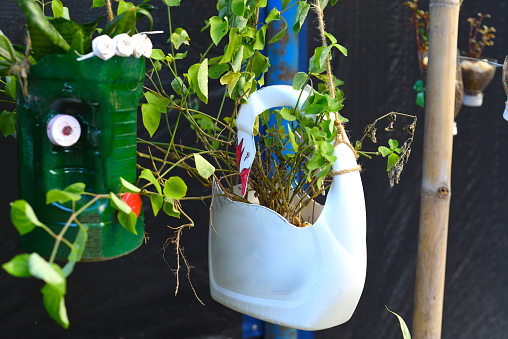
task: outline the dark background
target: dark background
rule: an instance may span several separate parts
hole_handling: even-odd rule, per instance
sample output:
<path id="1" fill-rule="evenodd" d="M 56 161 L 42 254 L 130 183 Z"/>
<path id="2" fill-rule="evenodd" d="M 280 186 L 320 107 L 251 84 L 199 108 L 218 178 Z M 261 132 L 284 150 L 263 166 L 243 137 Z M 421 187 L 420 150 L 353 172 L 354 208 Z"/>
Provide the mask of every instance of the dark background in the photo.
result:
<path id="1" fill-rule="evenodd" d="M 326 10 L 327 29 L 350 51 L 348 57 L 335 55 L 332 63 L 336 76 L 343 80 L 346 100 L 342 114 L 351 120 L 347 127 L 353 141 L 360 137 L 365 125 L 391 110 L 417 115 L 419 119 L 412 155 L 402 175 L 400 184 L 390 190 L 383 159 L 362 162 L 367 211 L 368 270 L 365 288 L 357 309 L 349 323 L 316 333 L 314 338 L 402 338 L 396 317 L 386 312 L 385 305 L 405 318 L 411 329 L 419 217 L 424 110 L 415 105 L 414 82 L 420 78 L 413 28 L 409 21 L 410 10 L 401 4 L 405 1 L 373 0 L 354 1 L 348 0 Z M 241 338 L 241 315 L 214 302 L 209 296 L 207 252 L 208 203 L 197 202 L 184 204 L 197 224 L 185 232 L 182 240 L 187 258 L 192 266 L 191 279 L 198 294 L 207 306 L 199 305 L 182 273 L 179 291 L 175 297 L 176 282 L 172 269 L 177 264 L 172 250 L 162 251 L 165 241 L 173 235 L 167 225 L 178 225 L 178 220 L 151 217 L 151 212 L 146 209 L 146 227 L 150 240 L 135 252 L 123 258 L 103 263 L 79 264 L 69 279 L 66 299 L 71 325 L 66 332 L 48 317 L 42 305 L 41 282 L 30 279 L 13 278 L 0 270 L 0 337 L 5 338 L 163 338 Z M 483 106 L 479 108 L 463 107 L 457 119 L 459 133 L 454 139 L 451 203 L 442 338 L 505 338 L 508 331 L 508 287 L 507 177 L 508 123 L 502 119 L 505 97 L 499 69 L 493 82 L 486 91 Z M 2 188 L 0 204 L 0 262 L 6 262 L 19 253 L 16 233 L 9 220 L 9 202 L 18 198 L 16 144 L 13 137 L 1 140 L 0 184 Z M 495 46 L 486 49 L 484 55 L 503 61 L 508 51 L 508 2 L 493 0 L 465 0 L 460 13 L 459 48 L 465 50 L 468 30 L 467 19 L 479 11 L 493 15 L 486 23 L 497 28 Z M 215 0 L 182 0 L 182 7 L 173 9 L 173 27 L 184 27 L 192 38 L 188 54 L 203 52 L 211 42 L 207 34 L 198 33 L 205 19 L 215 15 Z M 16 43 L 22 43 L 24 18 L 11 0 L 1 0 L 0 29 Z M 87 11 L 92 1 L 67 0 L 63 3 L 70 8 L 71 18 L 84 23 L 104 10 Z M 222 89 L 213 82 L 210 103 L 201 109 L 211 113 L 217 112 Z M 167 30 L 167 17 L 161 1 L 152 1 L 163 10 L 154 13 L 155 29 Z M 316 46 L 315 21 L 309 17 L 309 47 Z M 155 47 L 169 51 L 166 35 L 153 38 Z M 391 135 L 379 135 L 380 143 L 389 138 L 404 139 L 401 131 Z M 198 59 L 195 55 L 179 65 L 183 71 Z M 202 187 L 195 185 L 190 187 L 190 193 L 203 194 Z M 190 131 L 181 137 L 189 143 L 195 139 Z M 420 7 L 427 8 L 429 2 L 421 0 Z M 147 137 L 146 132 L 140 127 L 140 136 Z M 378 146 L 367 143 L 366 148 L 374 149 Z M 400 121 L 399 129 L 408 122 Z"/>

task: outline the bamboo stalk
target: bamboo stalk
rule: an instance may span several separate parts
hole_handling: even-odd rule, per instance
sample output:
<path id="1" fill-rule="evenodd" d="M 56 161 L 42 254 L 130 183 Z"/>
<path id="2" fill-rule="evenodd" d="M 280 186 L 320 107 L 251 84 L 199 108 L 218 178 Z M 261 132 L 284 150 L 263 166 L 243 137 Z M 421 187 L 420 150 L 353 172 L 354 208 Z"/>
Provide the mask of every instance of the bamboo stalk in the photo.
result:
<path id="1" fill-rule="evenodd" d="M 451 191 L 450 187 L 455 96 L 456 58 L 460 0 L 430 0 L 429 59 L 427 81 L 427 97 L 424 135 L 423 174 L 421 196 L 420 224 L 413 323 L 413 338 L 418 339 L 439 339 L 441 335 L 448 224 Z"/>

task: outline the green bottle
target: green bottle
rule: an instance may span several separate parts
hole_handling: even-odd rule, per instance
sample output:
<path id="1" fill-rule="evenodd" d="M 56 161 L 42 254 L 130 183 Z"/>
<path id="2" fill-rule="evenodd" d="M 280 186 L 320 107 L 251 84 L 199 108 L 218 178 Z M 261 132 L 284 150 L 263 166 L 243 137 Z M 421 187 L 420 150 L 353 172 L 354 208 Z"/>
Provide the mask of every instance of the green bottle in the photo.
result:
<path id="1" fill-rule="evenodd" d="M 142 92 L 145 70 L 144 58 L 116 56 L 106 61 L 95 57 L 77 62 L 77 56 L 53 54 L 45 57 L 30 69 L 25 95 L 23 88 L 18 88 L 17 98 L 20 196 L 32 206 L 39 219 L 58 234 L 70 216 L 71 203 L 60 204 L 56 202 L 49 205 L 45 202 L 46 193 L 52 189 L 63 189 L 69 185 L 78 182 L 86 183 L 86 191 L 98 194 L 117 193 L 121 190 L 120 177 L 132 183 L 136 181 L 136 154 L 137 108 Z M 136 225 L 137 235 L 126 231 L 118 222 L 115 210 L 109 205 L 109 199 L 100 199 L 80 215 L 78 220 L 89 227 L 88 238 L 82 261 L 98 261 L 110 259 L 129 253 L 141 245 L 143 238 L 143 215 L 141 214 Z M 34 231 L 20 238 L 20 247 L 27 252 L 37 251 L 44 256 L 49 256 L 53 247 L 54 239 L 37 227 Z M 78 224 L 72 224 L 64 237 L 73 242 L 79 229 Z M 70 249 L 62 244 L 56 258 L 66 259 Z M 85 196 L 77 205 L 77 209 L 92 198 Z"/>

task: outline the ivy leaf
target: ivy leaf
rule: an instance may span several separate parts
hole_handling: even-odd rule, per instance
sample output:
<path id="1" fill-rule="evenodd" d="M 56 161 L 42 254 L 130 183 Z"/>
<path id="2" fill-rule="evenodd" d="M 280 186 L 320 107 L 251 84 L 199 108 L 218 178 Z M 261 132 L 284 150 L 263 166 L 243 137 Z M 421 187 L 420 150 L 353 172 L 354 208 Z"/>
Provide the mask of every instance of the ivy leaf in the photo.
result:
<path id="1" fill-rule="evenodd" d="M 235 87 L 239 80 L 241 75 L 240 73 L 228 72 L 228 73 L 221 77 L 220 82 L 222 85 L 227 85 L 228 87 L 228 91 L 231 98 L 232 94 L 232 93 Z"/>
<path id="2" fill-rule="evenodd" d="M 151 138 L 159 126 L 161 117 L 161 113 L 159 107 L 151 102 L 147 104 L 142 104 L 141 108 L 142 112 L 143 124 L 149 133 Z"/>
<path id="3" fill-rule="evenodd" d="M 150 91 L 144 93 L 144 95 L 146 99 L 149 104 L 155 104 L 161 113 L 165 113 L 170 102 L 167 98 Z"/>
<path id="4" fill-rule="evenodd" d="M 194 157 L 196 168 L 201 177 L 208 179 L 215 171 L 215 167 L 208 162 L 204 157 L 199 154 L 195 153 Z"/>
<path id="5" fill-rule="evenodd" d="M 292 121 L 296 120 L 296 116 L 295 116 L 291 114 L 291 110 L 286 107 L 283 107 L 280 111 L 282 118 L 288 121 Z"/>
<path id="6" fill-rule="evenodd" d="M 273 21 L 276 20 L 280 20 L 281 16 L 280 17 L 280 12 L 278 11 L 276 7 L 274 7 L 271 11 L 266 19 L 266 24 L 268 24 Z"/>
<path id="7" fill-rule="evenodd" d="M 162 195 L 162 191 L 161 186 L 154 176 L 152 172 L 148 169 L 144 169 L 141 173 L 139 177 L 139 179 L 144 179 L 148 181 L 153 184 L 156 188 L 159 194 Z"/>
<path id="8" fill-rule="evenodd" d="M 286 9 L 286 8 L 291 1 L 292 0 L 282 0 L 282 8 L 283 10 Z"/>
<path id="9" fill-rule="evenodd" d="M 41 280 L 52 286 L 59 291 L 62 295 L 66 293 L 66 280 L 61 268 L 56 264 L 51 264 L 41 257 L 38 253 L 35 252 L 29 255 L 28 264 L 29 271 L 33 277 L 37 278 Z"/>
<path id="10" fill-rule="evenodd" d="M 177 77 L 172 80 L 171 85 L 173 89 L 178 95 L 182 95 L 187 92 L 188 89 L 187 88 L 180 77 Z"/>
<path id="11" fill-rule="evenodd" d="M 16 116 L 14 112 L 3 111 L 0 115 L 0 129 L 5 138 L 6 137 L 16 132 L 16 127 L 15 116 Z"/>
<path id="12" fill-rule="evenodd" d="M 385 157 L 391 154 L 392 152 L 393 151 L 384 146 L 380 146 L 379 148 L 378 146 L 378 151 L 383 155 L 381 156 Z"/>
<path id="13" fill-rule="evenodd" d="M 293 89 L 297 90 L 301 90 L 302 87 L 306 84 L 308 77 L 306 73 L 304 72 L 297 72 L 293 78 L 293 84 L 292 82 Z"/>
<path id="14" fill-rule="evenodd" d="M 129 182 L 121 177 L 120 178 L 120 179 L 122 187 L 122 191 L 127 192 L 133 193 L 137 193 L 141 192 L 141 189 Z"/>
<path id="15" fill-rule="evenodd" d="M 106 1 L 107 0 L 93 0 L 93 4 L 91 8 L 92 10 L 92 8 L 103 7 L 105 5 Z"/>
<path id="16" fill-rule="evenodd" d="M 217 16 L 213 16 L 215 17 L 210 18 L 210 23 L 211 27 L 210 32 L 211 38 L 215 45 L 218 45 L 224 36 L 227 34 L 228 30 L 228 23 Z"/>
<path id="17" fill-rule="evenodd" d="M 229 70 L 229 65 L 227 64 L 215 64 L 209 68 L 209 77 L 212 79 L 216 79 L 220 78 L 223 74 Z"/>
<path id="18" fill-rule="evenodd" d="M 234 54 L 241 44 L 242 43 L 242 39 L 240 35 L 238 33 L 239 29 L 238 28 L 234 28 L 230 30 L 229 35 L 229 42 L 223 57 L 220 62 L 221 64 L 230 62 Z"/>
<path id="19" fill-rule="evenodd" d="M 164 60 L 166 57 L 164 53 L 161 49 L 152 49 L 152 51 L 150 57 L 151 59 L 160 60 Z"/>
<path id="20" fill-rule="evenodd" d="M 305 1 L 300 1 L 297 10 L 297 12 L 294 25 L 293 24 L 293 29 L 296 34 L 298 34 L 305 20 L 307 15 L 310 8 L 310 5 Z"/>
<path id="21" fill-rule="evenodd" d="M 195 91 L 198 96 L 205 104 L 208 103 L 208 59 L 205 58 L 202 63 L 193 65 L 189 68 L 188 73 L 189 78 L 191 87 Z"/>
<path id="22" fill-rule="evenodd" d="M 88 238 L 88 232 L 87 234 L 88 227 L 84 224 L 79 230 L 70 252 L 68 256 L 68 261 L 66 265 L 62 269 L 64 276 L 67 277 L 71 274 L 74 268 L 76 262 L 80 261 L 85 248 L 86 242 Z"/>
<path id="23" fill-rule="evenodd" d="M 395 153 L 391 153 L 388 157 L 387 168 L 387 172 L 389 172 L 392 166 L 394 166 L 397 162 L 400 156 Z"/>
<path id="24" fill-rule="evenodd" d="M 110 202 L 113 208 L 126 214 L 128 214 L 132 211 L 129 205 L 112 192 L 110 192 Z"/>
<path id="25" fill-rule="evenodd" d="M 389 146 L 393 149 L 396 149 L 398 146 L 399 145 L 397 140 L 391 139 L 389 139 L 388 144 L 389 142 Z"/>
<path id="26" fill-rule="evenodd" d="M 69 322 L 66 308 L 65 304 L 64 295 L 60 291 L 50 284 L 47 284 L 40 290 L 43 295 L 43 302 L 48 313 L 52 318 L 64 328 L 67 329 L 69 326 Z"/>
<path id="27" fill-rule="evenodd" d="M 3 264 L 2 267 L 6 272 L 13 276 L 18 277 L 30 277 L 32 276 L 28 268 L 28 264 L 29 254 L 23 253 L 25 254 L 19 254 L 14 257 L 8 262 Z"/>
<path id="28" fill-rule="evenodd" d="M 256 33 L 256 40 L 254 46 L 254 50 L 263 50 L 265 45 L 265 41 L 267 25 L 263 25 Z"/>
<path id="29" fill-rule="evenodd" d="M 126 231 L 130 232 L 136 235 L 138 234 L 136 230 L 136 224 L 137 218 L 135 212 L 125 213 L 123 211 L 119 211 L 118 215 L 118 219 L 120 223 Z"/>
<path id="30" fill-rule="evenodd" d="M 30 232 L 37 226 L 44 226 L 44 224 L 39 221 L 35 213 L 30 205 L 24 200 L 15 200 L 11 205 L 11 221 L 18 231 L 21 236 Z"/>
<path id="31" fill-rule="evenodd" d="M 185 183 L 180 177 L 174 176 L 166 180 L 163 191 L 165 196 L 170 198 L 173 199 L 179 199 L 185 196 L 187 192 L 187 187 Z"/>
<path id="32" fill-rule="evenodd" d="M 237 16 L 243 17 L 245 9 L 245 4 L 246 0 L 233 0 L 231 4 L 231 8 L 234 14 L 239 15 Z"/>
<path id="33" fill-rule="evenodd" d="M 175 206 L 174 203 L 173 199 L 166 197 L 165 199 L 164 197 L 164 202 L 163 209 L 166 214 L 173 217 L 179 218 L 181 213 L 180 212 Z"/>
<path id="34" fill-rule="evenodd" d="M 53 12 L 53 16 L 54 18 L 63 17 L 64 13 L 64 8 L 62 2 L 59 0 L 52 0 L 51 3 L 52 10 Z"/>
<path id="35" fill-rule="evenodd" d="M 244 47 L 242 44 L 238 50 L 236 53 L 236 54 L 232 63 L 232 68 L 233 72 L 238 72 L 241 70 L 241 66 L 243 58 L 243 55 Z"/>
<path id="36" fill-rule="evenodd" d="M 274 43 L 278 41 L 284 37 L 287 31 L 287 23 L 285 19 L 283 19 L 284 23 L 284 28 L 282 29 L 278 32 L 273 37 L 268 43 L 270 44 Z"/>
<path id="37" fill-rule="evenodd" d="M 172 34 L 171 37 L 171 41 L 174 45 L 177 50 L 179 49 L 182 44 L 190 45 L 189 44 L 190 38 L 188 34 L 185 30 L 181 28 L 177 28 Z"/>
<path id="38" fill-rule="evenodd" d="M 159 212 L 163 205 L 163 196 L 156 194 L 151 194 L 150 197 L 152 207 L 154 215 L 155 216 L 157 216 L 158 212 Z"/>
<path id="39" fill-rule="evenodd" d="M 180 1 L 182 0 L 164 0 L 164 1 L 168 7 L 176 7 L 180 6 Z"/>
<path id="40" fill-rule="evenodd" d="M 85 183 L 75 183 L 70 185 L 63 190 L 54 189 L 47 192 L 46 197 L 46 204 L 50 204 L 54 202 L 58 202 L 58 203 L 62 204 L 68 201 L 77 201 L 81 200 L 81 195 L 84 191 L 85 187 Z"/>

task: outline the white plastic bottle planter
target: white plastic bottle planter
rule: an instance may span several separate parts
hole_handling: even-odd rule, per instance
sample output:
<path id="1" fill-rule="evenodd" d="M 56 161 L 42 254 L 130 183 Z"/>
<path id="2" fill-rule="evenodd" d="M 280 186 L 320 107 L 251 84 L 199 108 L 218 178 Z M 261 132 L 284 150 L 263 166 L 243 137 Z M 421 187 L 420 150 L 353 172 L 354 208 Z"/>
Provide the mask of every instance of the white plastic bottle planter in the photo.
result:
<path id="1" fill-rule="evenodd" d="M 232 309 L 268 322 L 305 330 L 320 330 L 341 324 L 350 319 L 358 303 L 364 286 L 366 271 L 366 221 L 363 189 L 359 171 L 334 176 L 324 207 L 312 226 L 301 228 L 293 226 L 277 213 L 263 206 L 232 201 L 223 196 L 215 196 L 211 209 L 212 226 L 209 232 L 209 266 L 211 295 L 215 300 Z M 241 160 L 242 181 L 245 186 L 255 152 L 252 128 L 256 116 L 267 109 L 282 106 L 295 106 L 300 93 L 289 86 L 270 86 L 253 93 L 239 111 L 237 121 Z M 340 144 L 334 148 L 337 159 L 332 169 L 336 171 L 357 167 L 355 156 L 347 145 Z M 301 98 L 298 107 L 305 101 L 306 96 Z"/>

